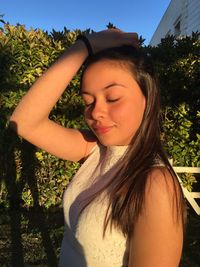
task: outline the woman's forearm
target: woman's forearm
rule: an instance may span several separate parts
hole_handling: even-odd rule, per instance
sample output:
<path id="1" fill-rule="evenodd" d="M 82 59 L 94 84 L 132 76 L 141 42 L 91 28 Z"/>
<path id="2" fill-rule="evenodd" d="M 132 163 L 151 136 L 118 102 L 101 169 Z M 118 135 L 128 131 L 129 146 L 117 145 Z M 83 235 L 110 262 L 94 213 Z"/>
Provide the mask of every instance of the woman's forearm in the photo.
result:
<path id="1" fill-rule="evenodd" d="M 17 128 L 18 134 L 23 135 L 24 132 L 29 131 L 33 128 L 37 127 L 41 123 L 45 120 L 47 120 L 50 112 L 74 76 L 80 68 L 82 64 L 86 58 L 88 54 L 87 49 L 82 41 L 78 40 L 75 44 L 70 47 L 44 74 L 37 80 L 29 90 L 27 94 L 24 96 L 12 115 L 10 121 L 17 123 Z"/>

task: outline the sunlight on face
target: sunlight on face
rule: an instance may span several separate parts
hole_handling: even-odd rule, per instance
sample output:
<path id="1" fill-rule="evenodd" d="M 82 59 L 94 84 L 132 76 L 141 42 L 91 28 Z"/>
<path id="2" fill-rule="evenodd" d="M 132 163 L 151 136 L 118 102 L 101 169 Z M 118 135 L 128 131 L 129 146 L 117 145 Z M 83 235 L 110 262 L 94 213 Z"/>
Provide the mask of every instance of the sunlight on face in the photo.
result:
<path id="1" fill-rule="evenodd" d="M 145 108 L 145 98 L 139 86 L 128 69 L 117 62 L 110 60 L 102 60 L 93 64 L 85 71 L 82 82 L 82 95 L 85 106 L 85 119 L 88 125 L 95 134 L 101 143 L 106 146 L 119 145 L 126 145 L 130 144 L 131 140 L 141 123 Z"/>

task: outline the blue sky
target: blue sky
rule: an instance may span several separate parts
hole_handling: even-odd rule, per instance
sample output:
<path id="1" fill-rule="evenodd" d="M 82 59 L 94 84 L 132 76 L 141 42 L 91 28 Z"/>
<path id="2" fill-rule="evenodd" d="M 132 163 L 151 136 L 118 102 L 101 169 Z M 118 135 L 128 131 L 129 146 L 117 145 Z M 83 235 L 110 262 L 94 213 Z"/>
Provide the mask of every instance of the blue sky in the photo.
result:
<path id="1" fill-rule="evenodd" d="M 28 30 L 31 27 L 44 29 L 50 32 L 53 28 L 56 30 L 63 30 L 64 26 L 70 30 L 79 29 L 84 30 L 88 28 L 98 31 L 105 29 L 107 24 L 110 22 L 122 30 L 129 32 L 136 32 L 144 38 L 146 39 L 145 44 L 148 44 L 162 17 L 170 2 L 170 0 L 110 0 L 78 0 L 74 1 L 64 0 L 35 0 L 31 1 L 25 0 L 0 0 L 0 14 L 4 14 L 4 20 L 15 26 L 17 23 L 24 24 Z"/>

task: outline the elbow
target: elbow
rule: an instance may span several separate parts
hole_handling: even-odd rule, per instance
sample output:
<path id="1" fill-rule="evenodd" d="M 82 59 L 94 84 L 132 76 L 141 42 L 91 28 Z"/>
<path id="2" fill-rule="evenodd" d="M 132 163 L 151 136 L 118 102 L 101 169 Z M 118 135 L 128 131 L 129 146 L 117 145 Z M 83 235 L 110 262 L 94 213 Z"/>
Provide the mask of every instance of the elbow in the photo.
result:
<path id="1" fill-rule="evenodd" d="M 19 134 L 18 129 L 18 123 L 16 119 L 14 118 L 12 117 L 14 116 L 11 116 L 8 122 L 8 127 L 12 130 L 18 134 Z"/>
<path id="2" fill-rule="evenodd" d="M 10 118 L 8 123 L 8 127 L 15 132 L 22 137 L 24 137 L 24 133 L 28 130 L 25 129 L 27 128 L 26 123 L 24 123 L 14 115 L 12 114 Z"/>
<path id="3" fill-rule="evenodd" d="M 23 138 L 24 139 L 28 140 L 29 138 L 29 136 L 32 131 L 32 130 L 29 129 L 27 125 L 25 125 L 20 121 L 16 120 L 16 119 L 11 117 L 8 124 L 8 127 L 19 136 Z"/>
<path id="4" fill-rule="evenodd" d="M 14 133 L 15 133 L 15 135 L 19 136 L 28 141 L 28 135 L 29 137 L 27 129 L 22 125 L 21 124 L 19 121 L 14 118 L 11 117 L 9 120 L 8 124 L 8 128 Z"/>

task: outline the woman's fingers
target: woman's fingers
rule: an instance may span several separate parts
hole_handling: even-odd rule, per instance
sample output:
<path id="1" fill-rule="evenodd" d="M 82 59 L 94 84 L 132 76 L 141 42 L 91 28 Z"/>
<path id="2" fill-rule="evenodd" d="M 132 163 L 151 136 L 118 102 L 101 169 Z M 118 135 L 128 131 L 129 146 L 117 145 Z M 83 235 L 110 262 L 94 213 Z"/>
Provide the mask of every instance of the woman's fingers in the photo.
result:
<path id="1" fill-rule="evenodd" d="M 93 49 L 94 53 L 95 53 L 101 50 L 111 47 L 116 47 L 124 45 L 132 45 L 136 47 L 138 47 L 138 37 L 137 33 L 126 33 L 119 29 L 110 29 L 87 35 L 87 37 L 89 40 Z"/>

